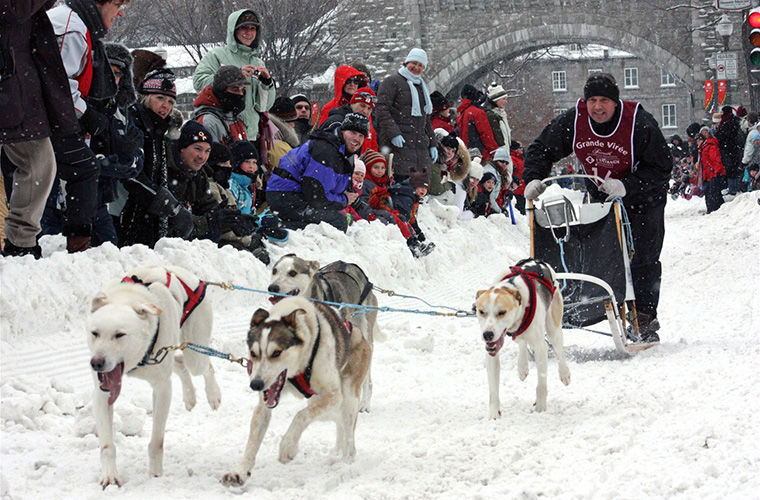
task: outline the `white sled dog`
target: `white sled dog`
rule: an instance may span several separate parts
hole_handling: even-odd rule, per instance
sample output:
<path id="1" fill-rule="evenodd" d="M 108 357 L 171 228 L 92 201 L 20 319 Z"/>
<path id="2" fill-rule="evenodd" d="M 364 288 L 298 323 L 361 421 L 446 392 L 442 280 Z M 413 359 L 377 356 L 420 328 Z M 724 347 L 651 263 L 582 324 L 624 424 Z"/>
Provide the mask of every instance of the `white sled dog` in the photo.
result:
<path id="1" fill-rule="evenodd" d="M 377 298 L 372 290 L 373 286 L 362 269 L 357 264 L 335 261 L 321 268 L 319 262 L 302 259 L 293 254 L 286 254 L 273 265 L 269 292 L 298 296 L 319 300 L 377 307 Z M 382 339 L 377 323 L 377 309 L 367 312 L 344 306 L 341 310 L 342 317 L 360 328 L 369 344 L 371 358 L 374 347 L 375 338 Z M 363 382 L 360 411 L 369 413 L 372 390 L 371 369 L 368 369 L 366 378 Z M 269 300 L 274 304 L 283 298 L 281 295 L 272 295 Z"/>
<path id="2" fill-rule="evenodd" d="M 476 306 L 482 337 L 486 344 L 486 359 L 489 389 L 489 416 L 493 419 L 500 417 L 499 383 L 500 377 L 500 363 L 498 355 L 506 336 L 510 336 L 519 346 L 517 369 L 520 380 L 525 380 L 529 372 L 528 359 L 528 345 L 533 350 L 538 376 L 535 409 L 538 413 L 546 410 L 548 349 L 545 339 L 546 332 L 556 354 L 558 362 L 560 380 L 567 386 L 570 382 L 570 372 L 565 359 L 562 332 L 563 301 L 555 274 L 551 267 L 545 263 L 530 258 L 519 262 L 506 273 L 501 274 L 497 284 L 486 290 L 479 290 L 476 295 Z"/>
<path id="3" fill-rule="evenodd" d="M 162 347 L 178 344 L 185 341 L 208 345 L 212 329 L 213 316 L 211 302 L 205 298 L 205 284 L 187 270 L 177 267 L 141 267 L 131 272 L 119 283 L 98 294 L 92 301 L 88 338 L 94 382 L 93 408 L 100 445 L 102 473 L 99 483 L 105 488 L 112 483 L 121 486 L 122 482 L 117 472 L 115 448 L 113 438 L 113 405 L 120 393 L 123 374 L 127 373 L 150 383 L 153 390 L 153 428 L 148 450 L 150 476 L 161 476 L 163 469 L 164 433 L 172 396 L 171 369 L 179 375 L 183 388 L 183 399 L 187 410 L 191 410 L 197 402 L 190 374 L 204 376 L 207 400 L 212 409 L 217 409 L 221 401 L 221 393 L 208 357 L 189 350 L 182 354 L 169 352 L 161 362 L 156 363 L 156 355 Z"/>
<path id="4" fill-rule="evenodd" d="M 332 307 L 319 303 L 313 303 L 302 297 L 288 297 L 275 305 L 270 312 L 259 308 L 253 315 L 247 338 L 250 359 L 248 366 L 251 389 L 260 393 L 259 403 L 253 412 L 249 436 L 242 461 L 236 470 L 223 476 L 222 482 L 227 485 L 242 485 L 248 478 L 271 418 L 272 410 L 278 405 L 283 389 L 308 399 L 307 405 L 295 415 L 280 444 L 279 461 L 285 464 L 295 457 L 301 433 L 315 420 L 334 420 L 337 428 L 336 451 L 345 461 L 352 461 L 356 453 L 354 439 L 355 427 L 358 414 L 360 389 L 370 363 L 370 347 L 358 327 L 351 328 Z"/>

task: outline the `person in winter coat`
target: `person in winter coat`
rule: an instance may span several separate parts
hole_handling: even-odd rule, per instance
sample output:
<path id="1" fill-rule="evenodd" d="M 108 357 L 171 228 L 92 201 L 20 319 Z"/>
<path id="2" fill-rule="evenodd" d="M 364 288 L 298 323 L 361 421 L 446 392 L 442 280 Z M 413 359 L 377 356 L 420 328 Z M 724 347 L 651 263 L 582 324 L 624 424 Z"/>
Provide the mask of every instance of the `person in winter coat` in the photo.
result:
<path id="1" fill-rule="evenodd" d="M 171 236 L 185 237 L 192 228 L 192 220 L 189 212 L 180 205 L 168 189 L 168 154 L 166 137 L 171 125 L 171 113 L 175 103 L 176 91 L 174 74 L 167 68 L 158 68 L 149 72 L 137 88 L 139 99 L 130 109 L 137 126 L 143 133 L 144 162 L 142 172 L 135 178 L 122 183 L 128 194 L 127 201 L 121 214 L 118 239 L 121 246 L 141 244 L 153 247 L 160 238 Z"/>
<path id="2" fill-rule="evenodd" d="M 495 152 L 489 163 L 484 168 L 484 172 L 493 174 L 495 183 L 494 189 L 489 191 L 490 201 L 490 209 L 491 213 L 499 213 L 508 212 L 508 201 L 507 192 L 509 191 L 512 179 L 512 171 L 513 167 L 510 154 L 506 147 L 499 147 Z"/>
<path id="3" fill-rule="evenodd" d="M 592 199 L 599 200 L 621 196 L 630 221 L 636 251 L 631 262 L 631 267 L 641 339 L 645 341 L 659 341 L 657 311 L 661 284 L 661 264 L 659 260 L 664 238 L 664 211 L 673 161 L 666 141 L 654 117 L 635 102 L 620 100 L 618 86 L 613 76 L 606 73 L 591 73 L 584 86 L 584 98 L 577 101 L 576 106 L 554 118 L 527 150 L 524 174 L 526 200 L 535 200 L 547 187 L 540 181 L 548 176 L 554 163 L 574 152 L 587 174 L 595 174 L 605 180 L 599 185 L 587 180 L 586 186 Z"/>
<path id="4" fill-rule="evenodd" d="M 324 128 L 334 123 L 342 121 L 348 113 L 357 113 L 367 117 L 370 125 L 369 134 L 365 139 L 362 151 L 363 153 L 369 149 L 377 151 L 378 147 L 376 132 L 372 122 L 372 113 L 375 108 L 376 96 L 374 91 L 367 87 L 363 87 L 358 89 L 351 97 L 349 103 L 340 107 L 331 109 L 328 114 L 328 119 L 323 122 L 319 127 Z"/>
<path id="5" fill-rule="evenodd" d="M 486 217 L 490 215 L 493 204 L 491 201 L 491 195 L 495 189 L 496 177 L 492 172 L 485 172 L 477 186 L 477 195 L 475 200 L 472 204 L 471 209 L 475 216 L 475 217 L 482 216 Z"/>
<path id="6" fill-rule="evenodd" d="M 433 107 L 433 112 L 431 118 L 431 125 L 434 131 L 439 128 L 449 132 L 454 132 L 454 127 L 451 121 L 451 103 L 442 93 L 438 91 L 431 92 L 431 100 Z"/>
<path id="7" fill-rule="evenodd" d="M 735 195 L 739 187 L 739 181 L 743 175 L 742 159 L 745 142 L 745 135 L 741 130 L 739 118 L 734 115 L 732 106 L 724 106 L 722 109 L 722 116 L 720 122 L 714 135 L 720 147 L 721 158 L 726 171 L 726 176 L 728 183 L 728 194 Z"/>
<path id="8" fill-rule="evenodd" d="M 507 98 L 507 91 L 501 86 L 494 82 L 487 88 L 487 98 L 484 107 L 489 123 L 491 127 L 494 139 L 498 147 L 509 147 L 511 140 L 511 129 L 508 121 L 506 112 Z"/>
<path id="9" fill-rule="evenodd" d="M 670 137 L 670 141 L 669 146 L 671 150 L 671 153 L 675 161 L 677 162 L 686 156 L 688 156 L 688 150 L 686 146 L 683 142 L 679 135 L 674 135 Z"/>
<path id="10" fill-rule="evenodd" d="M 258 15 L 250 9 L 241 9 L 230 14 L 227 21 L 227 32 L 225 45 L 214 48 L 205 54 L 196 68 L 193 78 L 193 85 L 196 91 L 201 92 L 207 85 L 213 85 L 214 76 L 222 65 L 231 65 L 240 68 L 251 85 L 245 96 L 245 107 L 240 116 L 246 127 L 246 133 L 249 140 L 256 141 L 259 136 L 259 128 L 260 114 L 269 110 L 275 101 L 275 87 L 273 79 L 259 56 L 259 50 L 262 31 Z"/>
<path id="11" fill-rule="evenodd" d="M 481 152 L 483 164 L 487 163 L 498 146 L 494 137 L 493 131 L 487 115 L 481 106 L 487 96 L 469 84 L 465 84 L 461 93 L 461 102 L 457 109 L 458 114 L 457 121 L 459 133 L 467 148 L 476 148 Z"/>
<path id="12" fill-rule="evenodd" d="M 471 166 L 471 157 L 464 145 L 463 141 L 453 132 L 444 135 L 444 129 L 437 129 L 436 133 L 441 146 L 438 160 L 433 167 L 436 181 L 431 182 L 430 187 L 431 195 L 436 196 L 444 204 L 453 204 L 458 208 L 460 215 L 463 211 L 466 195 L 465 185 Z M 453 196 L 445 193 L 453 190 Z"/>
<path id="13" fill-rule="evenodd" d="M 321 126 L 328 118 L 330 111 L 334 109 L 348 104 L 356 91 L 360 88 L 367 87 L 369 82 L 364 74 L 358 70 L 348 65 L 342 65 L 335 70 L 334 79 L 334 98 L 326 103 L 320 111 L 318 126 Z"/>
<path id="14" fill-rule="evenodd" d="M 362 115 L 351 113 L 346 116 L 343 122 L 326 129 L 317 129 L 306 143 L 292 150 L 281 159 L 278 167 L 273 170 L 266 187 L 266 199 L 271 209 L 283 222 L 286 227 L 301 229 L 307 225 L 326 222 L 340 230 L 346 232 L 348 225 L 346 216 L 341 212 L 357 198 L 358 194 L 349 190 L 353 168 L 354 154 L 361 150 L 362 143 L 369 130 L 369 121 Z"/>
<path id="15" fill-rule="evenodd" d="M 219 66 L 213 80 L 213 84 L 205 86 L 193 102 L 194 108 L 193 119 L 202 124 L 212 134 L 212 140 L 228 146 L 237 141 L 248 139 L 246 126 L 241 116 L 245 108 L 247 89 L 251 84 L 240 68 L 229 65 Z"/>
<path id="16" fill-rule="evenodd" d="M 48 14 L 59 42 L 60 55 L 67 73 L 74 110 L 86 135 L 85 139 L 107 133 L 115 106 L 114 101 L 117 91 L 116 83 L 107 59 L 102 39 L 111 27 L 115 19 L 124 15 L 124 7 L 130 0 L 66 0 L 65 4 L 51 9 Z M 70 253 L 85 250 L 90 246 L 93 222 L 97 209 L 97 180 L 99 168 L 92 151 L 81 146 L 81 141 L 77 140 L 72 143 L 65 141 L 53 145 L 58 154 L 58 177 L 65 182 L 66 202 L 62 232 L 67 238 L 67 249 Z"/>
<path id="17" fill-rule="evenodd" d="M 742 164 L 748 166 L 755 164 L 760 164 L 760 131 L 755 127 L 749 128 L 749 131 L 742 159 Z"/>
<path id="18" fill-rule="evenodd" d="M 424 179 L 426 183 L 430 184 L 430 167 L 438 158 L 438 150 L 430 119 L 433 108 L 427 85 L 421 76 L 428 63 L 426 52 L 419 48 L 412 48 L 404 61 L 404 65 L 394 74 L 386 78 L 380 85 L 375 113 L 378 120 L 378 144 L 380 148 L 392 152 L 394 175 L 399 180 L 410 177 L 418 176 Z"/>
<path id="19" fill-rule="evenodd" d="M 275 103 L 268 114 L 269 124 L 272 129 L 272 147 L 267 150 L 268 159 L 267 171 L 264 180 L 268 179 L 269 174 L 279 163 L 280 159 L 292 149 L 302 144 L 296 131 L 297 117 L 295 106 L 290 98 L 283 96 L 279 96 L 275 101 Z"/>
<path id="20" fill-rule="evenodd" d="M 0 0 L 0 136 L 0 149 L 4 158 L 2 162 L 4 179 L 12 181 L 13 190 L 7 192 L 9 207 L 5 228 L 6 237 L 2 252 L 6 256 L 32 255 L 36 258 L 41 258 L 41 250 L 36 239 L 41 230 L 40 222 L 56 173 L 55 153 L 51 141 L 52 137 L 70 138 L 71 143 L 83 146 L 83 140 L 71 102 L 66 72 L 62 63 L 54 31 L 45 10 L 54 3 L 46 0 Z"/>
<path id="21" fill-rule="evenodd" d="M 512 140 L 510 147 L 510 154 L 512 161 L 513 168 L 512 177 L 512 181 L 510 187 L 515 199 L 515 207 L 522 215 L 526 215 L 524 194 L 525 188 L 525 184 L 523 180 L 524 163 L 522 146 L 519 142 Z"/>
<path id="22" fill-rule="evenodd" d="M 308 136 L 313 127 L 312 120 L 312 113 L 311 104 L 308 98 L 302 94 L 297 94 L 290 97 L 296 111 L 296 118 L 294 127 L 299 139 L 299 145 L 304 143 L 308 140 Z"/>
<path id="23" fill-rule="evenodd" d="M 708 214 L 720 208 L 724 201 L 721 191 L 726 187 L 726 171 L 722 161 L 718 142 L 707 127 L 703 127 L 700 133 L 697 137 L 697 142 L 700 153 L 699 159 L 701 166 L 704 194 L 705 192 L 705 201 Z"/>

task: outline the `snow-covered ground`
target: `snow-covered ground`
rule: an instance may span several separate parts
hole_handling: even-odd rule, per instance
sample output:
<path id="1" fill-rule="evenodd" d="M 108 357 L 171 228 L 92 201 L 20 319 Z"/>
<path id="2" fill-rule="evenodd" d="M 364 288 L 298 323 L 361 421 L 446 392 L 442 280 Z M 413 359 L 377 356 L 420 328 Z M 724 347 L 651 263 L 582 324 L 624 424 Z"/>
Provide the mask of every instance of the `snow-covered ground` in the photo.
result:
<path id="1" fill-rule="evenodd" d="M 330 456 L 335 434 L 332 423 L 317 423 L 305 431 L 296 458 L 286 466 L 277 461 L 278 442 L 302 401 L 286 395 L 276 410 L 250 479 L 242 488 L 227 488 L 218 481 L 241 460 L 256 396 L 249 388 L 243 367 L 213 358 L 223 396 L 221 409 L 213 413 L 203 399 L 202 380 L 196 380 L 200 401 L 192 412 L 185 411 L 177 381 L 165 439 L 164 476 L 148 478 L 147 450 L 151 421 L 151 397 L 147 383 L 128 378 L 115 405 L 117 461 L 124 485 L 100 492 L 99 451 L 90 404 L 91 385 L 84 328 L 89 302 L 99 289 L 135 266 L 151 262 L 185 266 L 209 281 L 226 281 L 257 289 L 267 288 L 269 269 L 249 255 L 205 242 L 162 241 L 156 249 L 103 247 L 67 256 L 61 237 L 43 239 L 45 259 L 0 258 L 1 397 L 2 408 L 0 497 L 4 498 L 168 498 L 201 499 L 246 495 L 255 498 L 725 498 L 760 498 L 760 385 L 758 379 L 760 321 L 758 265 L 760 214 L 757 193 L 745 194 L 706 217 L 702 200 L 668 202 L 660 312 L 662 345 L 625 359 L 616 354 L 610 338 L 587 332 L 566 331 L 572 382 L 567 388 L 558 379 L 555 360 L 550 359 L 548 411 L 534 414 L 535 367 L 524 383 L 516 375 L 516 346 L 507 344 L 502 351 L 502 419 L 488 420 L 484 347 L 474 320 L 393 312 L 380 313 L 379 324 L 388 340 L 375 344 L 373 412 L 360 415 L 357 427 L 357 456 L 354 463 L 332 463 Z M 414 260 L 396 228 L 358 223 L 345 235 L 325 226 L 294 233 L 286 246 L 272 248 L 274 259 L 289 251 L 326 263 L 340 258 L 361 265 L 376 285 L 440 304 L 469 309 L 476 290 L 489 284 L 500 271 L 528 254 L 528 233 L 524 217 L 514 226 L 499 216 L 459 223 L 423 209 L 420 222 L 437 248 L 429 257 Z M 267 304 L 265 295 L 212 288 L 209 294 L 215 309 L 214 348 L 242 355 L 247 324 L 254 309 Z M 381 305 L 428 310 L 424 304 L 380 295 Z"/>

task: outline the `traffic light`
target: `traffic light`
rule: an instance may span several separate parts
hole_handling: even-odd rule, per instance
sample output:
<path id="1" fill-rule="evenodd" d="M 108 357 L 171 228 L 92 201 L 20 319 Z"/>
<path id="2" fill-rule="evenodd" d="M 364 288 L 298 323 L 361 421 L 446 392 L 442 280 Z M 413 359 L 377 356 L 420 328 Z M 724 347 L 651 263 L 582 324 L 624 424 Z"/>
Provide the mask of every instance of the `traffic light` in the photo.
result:
<path id="1" fill-rule="evenodd" d="M 752 66 L 757 68 L 760 67 L 760 8 L 752 8 L 749 13 L 747 19 L 749 26 L 749 34 L 748 38 L 750 50 L 749 55 L 749 60 Z"/>

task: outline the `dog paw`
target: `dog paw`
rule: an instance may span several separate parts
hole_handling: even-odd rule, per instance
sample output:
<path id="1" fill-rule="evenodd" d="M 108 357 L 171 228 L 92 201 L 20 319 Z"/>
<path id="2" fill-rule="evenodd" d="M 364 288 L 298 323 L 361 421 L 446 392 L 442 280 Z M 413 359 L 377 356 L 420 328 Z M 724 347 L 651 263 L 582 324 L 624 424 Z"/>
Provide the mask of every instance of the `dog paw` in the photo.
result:
<path id="1" fill-rule="evenodd" d="M 120 488 L 122 485 L 122 481 L 114 474 L 104 474 L 100 480 L 100 485 L 104 491 L 109 485 L 115 485 Z"/>
<path id="2" fill-rule="evenodd" d="M 290 462 L 295 456 L 297 452 L 297 443 L 287 442 L 284 440 L 280 444 L 279 461 L 284 464 Z"/>
<path id="3" fill-rule="evenodd" d="M 520 380 L 523 381 L 526 379 L 529 373 L 529 368 L 526 362 L 526 366 L 522 367 L 518 365 L 518 375 Z"/>
<path id="4" fill-rule="evenodd" d="M 537 412 L 542 412 L 546 411 L 547 407 L 546 401 L 536 401 L 534 405 L 534 410 Z"/>
<path id="5" fill-rule="evenodd" d="M 183 400 L 185 407 L 187 411 L 191 411 L 195 406 L 197 402 L 195 391 L 193 387 L 188 388 L 184 386 L 183 391 Z"/>
<path id="6" fill-rule="evenodd" d="M 491 420 L 495 420 L 501 418 L 501 412 L 499 409 L 493 410 L 495 409 L 491 409 L 489 412 L 489 417 Z"/>
<path id="7" fill-rule="evenodd" d="M 570 382 L 571 381 L 571 377 L 569 369 L 566 366 L 564 370 L 560 369 L 559 375 L 562 383 L 567 386 Z"/>
<path id="8" fill-rule="evenodd" d="M 217 410 L 221 403 L 221 393 L 218 386 L 215 382 L 212 387 L 211 383 L 206 386 L 206 394 L 208 403 L 212 410 Z"/>
<path id="9" fill-rule="evenodd" d="M 223 476 L 220 482 L 226 486 L 242 486 L 245 482 L 250 476 L 250 472 L 248 472 L 243 474 L 239 473 L 228 473 Z"/>

